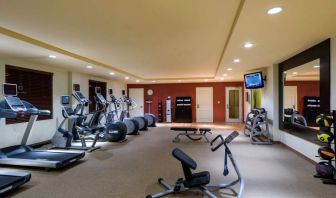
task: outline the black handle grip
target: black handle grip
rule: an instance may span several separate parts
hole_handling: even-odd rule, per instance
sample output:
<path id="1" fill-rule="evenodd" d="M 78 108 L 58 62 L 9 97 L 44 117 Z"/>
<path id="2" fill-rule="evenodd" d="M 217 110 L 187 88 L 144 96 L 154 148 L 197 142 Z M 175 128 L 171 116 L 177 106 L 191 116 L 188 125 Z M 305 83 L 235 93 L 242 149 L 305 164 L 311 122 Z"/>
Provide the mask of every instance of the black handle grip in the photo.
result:
<path id="1" fill-rule="evenodd" d="M 213 146 L 213 144 L 217 139 L 221 139 L 221 142 L 216 146 L 211 148 L 212 151 L 215 151 L 224 144 L 224 137 L 223 139 L 222 135 L 219 135 L 211 141 L 210 145 Z"/>

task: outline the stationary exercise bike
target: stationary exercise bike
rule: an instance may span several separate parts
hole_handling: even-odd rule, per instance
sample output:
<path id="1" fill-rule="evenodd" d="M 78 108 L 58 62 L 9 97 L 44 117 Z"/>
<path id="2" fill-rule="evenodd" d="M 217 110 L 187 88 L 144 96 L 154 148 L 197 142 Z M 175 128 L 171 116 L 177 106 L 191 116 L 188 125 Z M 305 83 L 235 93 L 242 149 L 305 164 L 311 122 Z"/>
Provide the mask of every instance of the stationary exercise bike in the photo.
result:
<path id="1" fill-rule="evenodd" d="M 172 154 L 176 159 L 180 161 L 182 166 L 185 178 L 181 178 L 177 180 L 176 184 L 172 186 L 166 182 L 161 178 L 158 179 L 158 182 L 168 190 L 152 195 L 147 195 L 146 198 L 157 198 L 165 196 L 171 194 L 179 193 L 190 190 L 194 189 L 198 189 L 202 191 L 205 195 L 211 198 L 218 198 L 210 191 L 221 189 L 229 189 L 233 194 L 231 195 L 241 198 L 243 193 L 244 185 L 244 181 L 241 176 L 232 154 L 228 146 L 229 143 L 239 135 L 238 132 L 234 131 L 228 136 L 224 139 L 221 134 L 219 135 L 209 143 L 213 146 L 211 149 L 213 152 L 218 150 L 222 145 L 225 149 L 224 162 L 224 170 L 223 175 L 226 176 L 229 174 L 228 165 L 228 156 L 238 177 L 238 178 L 229 183 L 225 184 L 221 184 L 213 185 L 209 184 L 210 182 L 210 175 L 209 171 L 205 171 L 196 173 L 192 173 L 191 169 L 195 170 L 197 167 L 197 163 L 189 156 L 181 150 L 177 148 L 173 150 Z M 231 188 L 237 184 L 239 184 L 239 188 L 238 192 Z M 218 140 L 221 142 L 215 146 L 212 145 Z"/>

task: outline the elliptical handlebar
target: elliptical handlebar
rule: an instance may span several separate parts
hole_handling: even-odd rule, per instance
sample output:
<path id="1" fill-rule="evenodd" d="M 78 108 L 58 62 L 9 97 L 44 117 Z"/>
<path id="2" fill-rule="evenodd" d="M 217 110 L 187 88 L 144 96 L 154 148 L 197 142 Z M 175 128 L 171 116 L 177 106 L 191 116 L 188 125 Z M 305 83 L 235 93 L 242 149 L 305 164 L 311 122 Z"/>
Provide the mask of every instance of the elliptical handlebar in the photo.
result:
<path id="1" fill-rule="evenodd" d="M 129 97 L 125 95 L 122 97 L 122 99 L 123 103 L 127 105 L 126 106 L 130 109 L 133 109 L 137 107 L 137 103 L 132 99 Z"/>
<path id="2" fill-rule="evenodd" d="M 239 133 L 237 131 L 233 131 L 230 135 L 226 137 L 225 142 L 227 144 L 234 140 L 235 138 L 239 136 Z"/>
<path id="3" fill-rule="evenodd" d="M 220 138 L 221 140 L 221 142 L 216 146 L 211 148 L 211 149 L 213 152 L 217 150 L 217 149 L 223 145 L 229 144 L 232 141 L 238 136 L 239 136 L 239 133 L 236 131 L 234 131 L 224 139 L 222 135 L 219 135 L 210 142 L 210 145 L 213 146 L 213 144 L 216 140 Z"/>
<path id="4" fill-rule="evenodd" d="M 215 151 L 225 143 L 225 141 L 222 135 L 219 135 L 213 139 L 210 143 L 211 146 L 213 146 L 213 144 L 217 139 L 221 139 L 221 142 L 216 146 L 211 148 L 211 151 L 215 152 L 213 151 Z"/>

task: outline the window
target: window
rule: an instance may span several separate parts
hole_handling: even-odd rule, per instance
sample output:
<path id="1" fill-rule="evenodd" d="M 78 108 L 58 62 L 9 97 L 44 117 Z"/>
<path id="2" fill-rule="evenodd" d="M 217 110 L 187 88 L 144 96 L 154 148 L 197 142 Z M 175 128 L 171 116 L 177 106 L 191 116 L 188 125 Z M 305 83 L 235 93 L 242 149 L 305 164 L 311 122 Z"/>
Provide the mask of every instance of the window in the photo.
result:
<path id="1" fill-rule="evenodd" d="M 28 69 L 14 66 L 7 65 L 5 70 L 6 74 L 6 82 L 8 83 L 17 84 L 18 90 L 18 97 L 22 100 L 24 100 L 30 103 L 39 109 L 44 110 L 50 110 L 52 115 L 46 116 L 39 116 L 37 120 L 43 120 L 52 119 L 53 109 L 53 103 L 52 99 L 53 91 L 53 73 Z M 6 119 L 6 124 L 11 124 L 25 122 L 29 122 L 29 118 L 30 117 L 26 116 L 22 118 L 10 119 Z"/>

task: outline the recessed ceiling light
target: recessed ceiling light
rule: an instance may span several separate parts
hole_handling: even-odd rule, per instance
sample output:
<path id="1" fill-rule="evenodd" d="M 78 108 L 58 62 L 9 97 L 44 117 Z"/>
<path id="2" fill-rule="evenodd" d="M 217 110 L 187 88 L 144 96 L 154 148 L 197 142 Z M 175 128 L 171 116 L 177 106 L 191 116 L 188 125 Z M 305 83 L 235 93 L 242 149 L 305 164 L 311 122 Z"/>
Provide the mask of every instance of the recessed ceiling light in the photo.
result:
<path id="1" fill-rule="evenodd" d="M 137 83 L 141 82 L 139 81 L 141 80 L 136 80 Z"/>
<path id="2" fill-rule="evenodd" d="M 267 13 L 270 15 L 273 15 L 279 13 L 283 10 L 282 7 L 275 7 L 268 9 Z"/>
<path id="3" fill-rule="evenodd" d="M 252 48 L 253 46 L 254 45 L 250 42 L 246 42 L 244 45 L 245 48 Z"/>
<path id="4" fill-rule="evenodd" d="M 130 78 L 127 76 L 126 75 L 125 80 L 128 80 Z"/>
<path id="5" fill-rule="evenodd" d="M 286 70 L 285 72 L 282 73 L 287 74 Z"/>
<path id="6" fill-rule="evenodd" d="M 108 73 L 111 75 L 115 75 L 115 73 L 113 72 Z"/>
<path id="7" fill-rule="evenodd" d="M 240 59 L 234 59 L 233 62 L 235 63 L 239 63 L 240 61 Z"/>
<path id="8" fill-rule="evenodd" d="M 227 68 L 227 71 L 232 71 L 234 69 L 231 68 Z"/>
<path id="9" fill-rule="evenodd" d="M 56 59 L 56 55 L 49 55 L 49 58 Z"/>
<path id="10" fill-rule="evenodd" d="M 88 69 L 92 69 L 94 67 L 90 65 L 87 66 Z"/>
<path id="11" fill-rule="evenodd" d="M 295 75 L 298 75 L 298 72 L 294 72 L 291 74 Z"/>
<path id="12" fill-rule="evenodd" d="M 154 80 L 151 82 L 155 83 L 157 81 Z"/>
<path id="13" fill-rule="evenodd" d="M 315 66 L 312 67 L 314 68 L 320 68 L 320 66 L 319 65 L 315 65 Z"/>
<path id="14" fill-rule="evenodd" d="M 225 72 L 223 75 L 224 77 L 228 76 Z"/>

